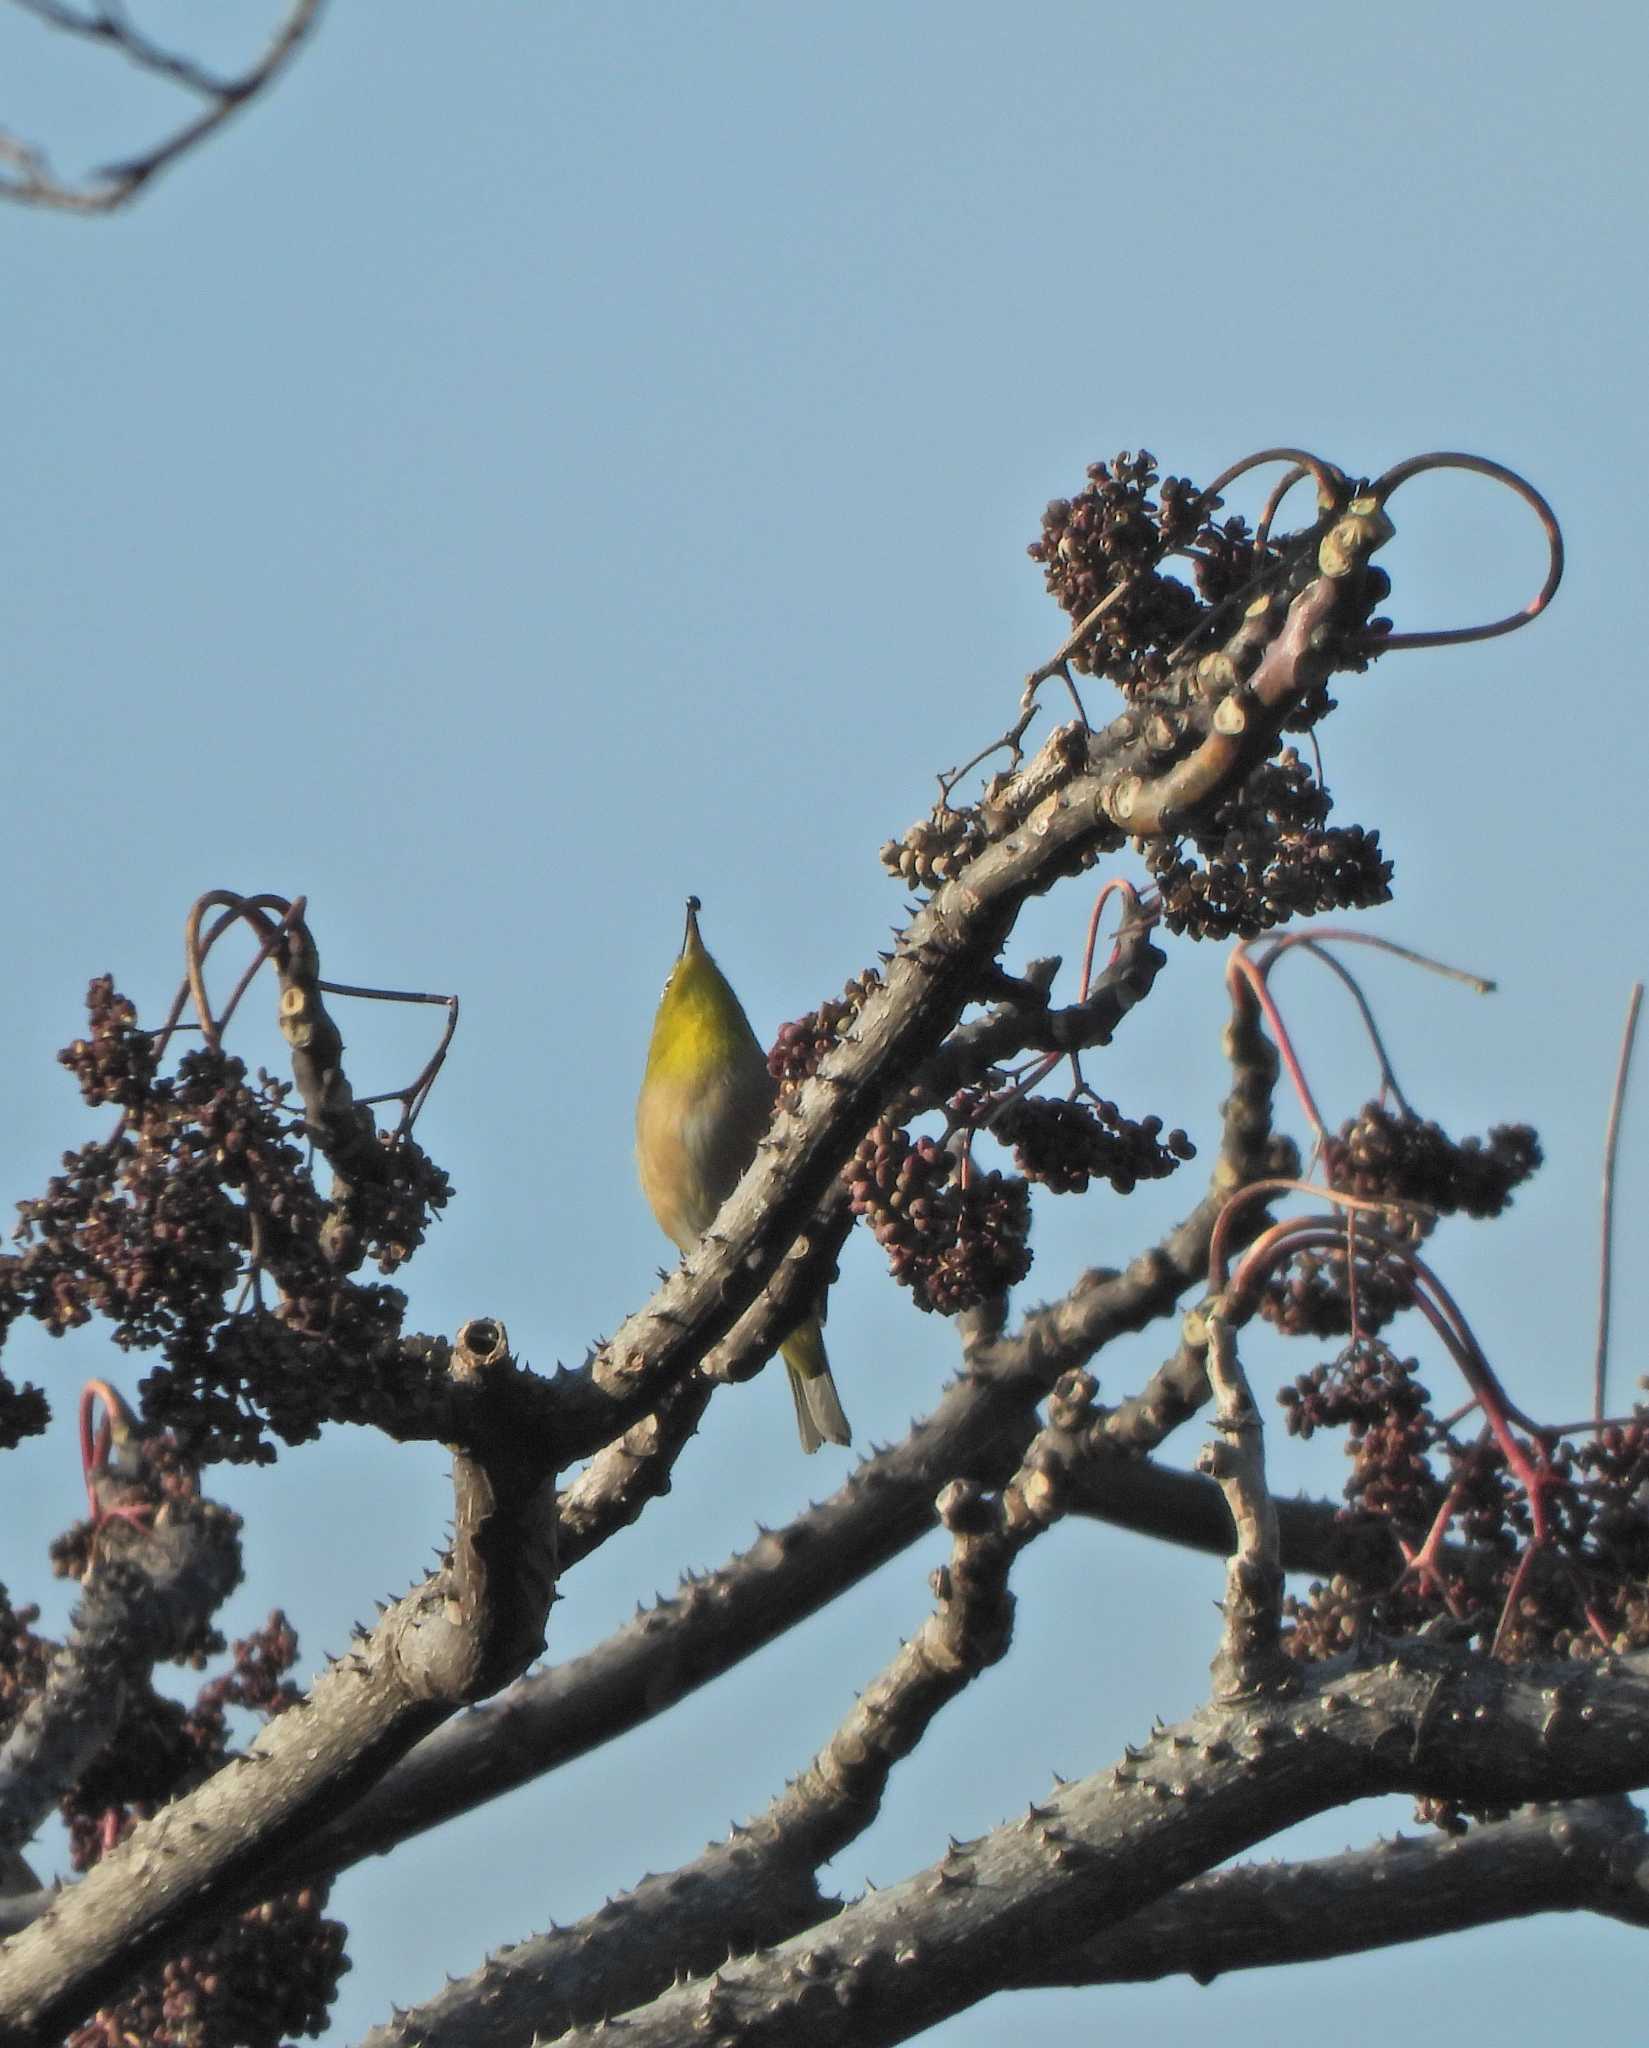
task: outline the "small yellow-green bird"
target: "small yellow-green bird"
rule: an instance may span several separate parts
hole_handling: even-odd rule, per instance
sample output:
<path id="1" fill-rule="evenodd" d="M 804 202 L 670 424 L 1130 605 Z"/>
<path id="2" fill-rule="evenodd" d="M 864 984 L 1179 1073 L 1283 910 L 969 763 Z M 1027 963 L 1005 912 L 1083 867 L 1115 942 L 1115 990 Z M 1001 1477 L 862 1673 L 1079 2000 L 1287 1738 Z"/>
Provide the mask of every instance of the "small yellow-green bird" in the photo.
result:
<path id="1" fill-rule="evenodd" d="M 636 1115 L 636 1147 L 641 1186 L 658 1224 L 683 1252 L 696 1243 L 748 1166 L 772 1113 L 776 1090 L 763 1052 L 734 991 L 703 944 L 698 927 L 699 899 L 688 898 L 684 945 L 659 1000 Z M 830 1372 L 817 1312 L 798 1324 L 780 1347 L 792 1389 L 802 1446 L 810 1454 L 825 1441 L 848 1445 L 852 1435 Z"/>

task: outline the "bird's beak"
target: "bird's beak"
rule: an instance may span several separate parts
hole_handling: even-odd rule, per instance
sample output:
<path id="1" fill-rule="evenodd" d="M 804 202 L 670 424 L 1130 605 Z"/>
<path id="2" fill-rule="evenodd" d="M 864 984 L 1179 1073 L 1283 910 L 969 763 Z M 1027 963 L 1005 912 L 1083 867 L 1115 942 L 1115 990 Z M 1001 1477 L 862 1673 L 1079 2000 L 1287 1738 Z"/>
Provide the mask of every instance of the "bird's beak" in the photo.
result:
<path id="1" fill-rule="evenodd" d="M 698 914 L 701 908 L 701 902 L 695 895 L 687 898 L 684 936 L 681 950 L 683 955 L 702 946 L 698 925 Z"/>

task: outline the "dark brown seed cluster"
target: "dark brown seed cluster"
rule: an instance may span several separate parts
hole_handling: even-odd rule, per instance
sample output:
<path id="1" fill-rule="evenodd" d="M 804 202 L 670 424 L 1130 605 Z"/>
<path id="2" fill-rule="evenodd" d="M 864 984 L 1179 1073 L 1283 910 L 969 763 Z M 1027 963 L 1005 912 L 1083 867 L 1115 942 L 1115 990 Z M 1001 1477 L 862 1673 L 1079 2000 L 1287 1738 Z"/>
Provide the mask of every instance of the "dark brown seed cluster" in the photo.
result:
<path id="1" fill-rule="evenodd" d="M 1649 1646 L 1649 1599 L 1643 1570 L 1649 1555 L 1649 1513 L 1637 1495 L 1639 1463 L 1635 1449 L 1619 1472 L 1589 1446 L 1549 1440 L 1540 1486 L 1549 1533 L 1545 1547 L 1532 1550 L 1533 1516 L 1524 1483 L 1511 1471 L 1501 1446 L 1484 1435 L 1462 1443 L 1433 1426 L 1432 1479 L 1423 1479 L 1414 1448 L 1419 1427 L 1410 1369 L 1392 1382 L 1393 1404 L 1382 1410 L 1371 1374 L 1359 1409 L 1363 1438 L 1354 1446 L 1353 1515 L 1361 1525 L 1394 1527 L 1415 1552 L 1445 1508 L 1441 1543 L 1431 1555 L 1428 1570 L 1393 1578 L 1389 1563 L 1373 1562 L 1366 1576 L 1347 1572 L 1291 1606 L 1290 1652 L 1306 1659 L 1340 1654 L 1368 1630 L 1409 1634 L 1443 1617 L 1509 1661 L 1566 1659 L 1580 1661 Z M 1640 1445 L 1649 1437 L 1649 1419 L 1639 1416 L 1615 1433 Z M 1392 1481 L 1384 1497 L 1377 1480 Z"/>
<path id="2" fill-rule="evenodd" d="M 230 1186 L 268 1185 L 274 1202 L 273 1182 L 294 1178 L 301 1155 L 280 1135 L 269 1146 L 250 1141 L 243 1075 L 231 1071 L 221 1055 L 197 1051 L 184 1055 L 176 1088 L 168 1085 L 128 1118 L 117 1136 L 63 1155 L 65 1172 L 51 1179 L 43 1196 L 22 1202 L 16 1239 L 27 1247 L 7 1279 L 23 1310 L 57 1334 L 101 1314 L 115 1324 L 115 1341 L 126 1346 L 152 1346 L 191 1326 L 203 1334 L 221 1312 L 221 1295 L 239 1271 L 246 1232 Z"/>
<path id="3" fill-rule="evenodd" d="M 12 1449 L 26 1438 L 44 1433 L 50 1422 L 50 1407 L 43 1390 L 31 1384 L 16 1385 L 0 1373 L 0 1451 Z M 0 1287 L 3 1287 L 3 1268 L 7 1262 L 0 1258 Z M 0 1333 L 5 1319 L 0 1316 Z"/>
<path id="4" fill-rule="evenodd" d="M 1285 1596 L 1283 1649 L 1300 1662 L 1322 1661 L 1349 1653 L 1367 1636 L 1398 1637 L 1414 1634 L 1437 1617 L 1440 1603 L 1422 1594 L 1412 1580 L 1396 1580 L 1388 1562 L 1378 1582 L 1348 1572 L 1337 1574 L 1327 1582 L 1312 1582 L 1305 1597 Z"/>
<path id="5" fill-rule="evenodd" d="M 956 1158 L 930 1137 L 913 1138 L 901 1127 L 883 1120 L 868 1133 L 846 1171 L 854 1214 L 864 1217 L 887 1252 L 893 1277 L 908 1288 L 922 1310 L 951 1316 L 1018 1283 L 1030 1269 L 1029 1190 L 1021 1179 L 971 1169 L 964 1185 Z"/>
<path id="6" fill-rule="evenodd" d="M 1606 1540 L 1625 1572 L 1649 1582 L 1649 1516 L 1641 1511 L 1640 1501 L 1649 1487 L 1649 1419 L 1640 1414 L 1631 1419 L 1610 1424 L 1582 1444 L 1576 1454 L 1576 1468 L 1588 1485 L 1595 1486 L 1600 1505 L 1591 1532 Z"/>
<path id="7" fill-rule="evenodd" d="M 1398 1359 L 1385 1343 L 1366 1341 L 1353 1346 L 1332 1362 L 1319 1364 L 1280 1391 L 1290 1433 L 1307 1439 L 1319 1429 L 1345 1428 L 1354 1471 L 1346 1486 L 1346 1497 L 1354 1507 L 1390 1518 L 1400 1526 L 1423 1534 L 1442 1502 L 1443 1492 L 1429 1460 L 1438 1435 L 1426 1387 L 1419 1381 L 1417 1361 Z"/>
<path id="8" fill-rule="evenodd" d="M 452 1198 L 449 1178 L 408 1135 L 379 1130 L 375 1137 L 382 1168 L 352 1184 L 346 1201 L 333 1201 L 320 1241 L 329 1265 L 346 1271 L 369 1259 L 384 1275 L 398 1270 L 422 1245 L 434 1216 Z"/>
<path id="9" fill-rule="evenodd" d="M 823 1058 L 846 1036 L 865 1001 L 883 985 L 880 974 L 869 969 L 846 983 L 842 997 L 827 999 L 816 1012 L 782 1025 L 767 1058 L 768 1069 L 777 1085 L 780 1104 L 792 1102 L 802 1083 L 816 1073 Z"/>
<path id="10" fill-rule="evenodd" d="M 248 2048 L 274 2048 L 297 2036 L 319 2036 L 326 2029 L 339 1978 L 348 1966 L 342 1950 L 346 1932 L 341 1923 L 324 1917 L 325 1888 L 306 1887 L 279 1896 L 198 1934 L 189 1948 L 125 1999 L 100 2010 L 68 2036 L 68 2048 Z"/>
<path id="11" fill-rule="evenodd" d="M 1260 659 L 1290 599 L 1318 574 L 1319 524 L 1260 544 L 1241 518 L 1218 519 L 1219 502 L 1182 477 L 1160 478 L 1154 456 L 1144 450 L 1091 465 L 1082 492 L 1050 503 L 1030 555 L 1042 565 L 1047 586 L 1072 620 L 1085 620 L 1104 599 L 1107 606 L 1068 661 L 1071 668 L 1113 679 L 1136 707 L 1134 737 L 1161 767 L 1190 748 L 1207 729 L 1207 696 L 1235 689 Z M 1167 929 L 1196 937 L 1253 937 L 1292 918 L 1381 904 L 1390 898 L 1392 869 L 1375 830 L 1329 823 L 1330 803 L 1290 747 L 1183 832 L 1145 845 Z M 910 887 L 934 888 L 957 875 L 987 842 L 1018 821 L 1001 777 L 976 807 L 954 807 L 947 796 L 930 817 L 881 850 L 884 865 Z M 1366 615 L 1391 589 L 1385 571 L 1369 566 L 1358 571 L 1354 603 L 1364 608 L 1359 633 L 1344 622 L 1331 663 L 1335 671 L 1364 670 L 1370 659 L 1368 636 L 1389 623 Z M 1307 731 L 1335 706 L 1325 680 L 1303 690 L 1282 722 L 1285 731 Z M 1184 554 L 1194 566 L 1196 591 L 1160 567 L 1169 555 Z M 1072 861 L 1083 866 L 1125 841 L 1091 840 Z M 1091 734 L 1080 721 L 1071 730 L 1081 766 Z M 1046 755 L 1039 757 L 1038 791 L 1050 786 Z"/>
<path id="12" fill-rule="evenodd" d="M 93 978 L 86 993 L 90 1038 L 78 1039 L 58 1053 L 58 1060 L 75 1075 L 85 1101 L 92 1106 L 111 1104 L 129 1108 L 138 1105 L 147 1094 L 157 1069 L 154 1034 L 139 1027 L 135 1006 L 115 989 L 111 975 Z"/>
<path id="13" fill-rule="evenodd" d="M 1125 588 L 1070 660 L 1080 672 L 1110 677 L 1131 693 L 1150 690 L 1167 676 L 1167 655 L 1204 617 L 1205 607 L 1187 584 L 1162 572 L 1158 565 L 1167 554 L 1190 550 L 1200 537 L 1207 562 L 1199 564 L 1211 592 L 1221 598 L 1247 580 L 1257 565 L 1251 541 L 1240 520 L 1216 526 L 1210 516 L 1220 501 L 1204 501 L 1186 478 L 1160 478 L 1153 455 L 1144 450 L 1089 465 L 1087 486 L 1073 499 L 1054 499 L 1044 512 L 1041 536 L 1027 551 L 1043 567 L 1046 587 L 1074 622 L 1085 618 L 1110 591 Z"/>
<path id="14" fill-rule="evenodd" d="M 217 1049 L 184 1052 L 171 1074 L 158 1074 L 129 1004 L 104 977 L 90 986 L 91 1033 L 61 1054 L 90 1099 L 120 1103 L 121 1118 L 113 1135 L 69 1153 L 41 1196 L 20 1204 L 19 1255 L 0 1259 L 0 1330 L 26 1315 L 57 1335 L 99 1316 L 122 1348 L 156 1350 L 164 1361 L 143 1385 L 147 1421 L 176 1429 L 193 1456 L 265 1460 L 275 1455 L 269 1433 L 292 1443 L 312 1437 L 325 1420 L 358 1417 L 401 1325 L 405 1299 L 395 1289 L 356 1281 L 352 1273 L 369 1258 L 389 1272 L 411 1255 L 450 1193 L 446 1177 L 410 1139 L 380 1136 L 382 1171 L 324 1196 L 316 1184 L 281 1082 L 249 1078 L 243 1061 Z M 42 1419 L 41 1397 L 0 1388 L 0 1431 Z M 229 1299 L 249 1277 L 259 1284 L 238 1308 Z"/>
<path id="15" fill-rule="evenodd" d="M 1129 1194 L 1139 1181 L 1164 1178 L 1196 1153 L 1184 1131 L 1175 1129 L 1162 1139 L 1162 1119 L 1152 1115 L 1137 1123 L 1123 1115 L 1114 1103 L 1026 1095 L 1012 1099 L 989 1118 L 993 1134 L 1014 1149 L 1015 1163 L 1026 1179 L 1044 1184 L 1057 1193 L 1085 1192 L 1093 1178 L 1107 1180 L 1118 1193 Z"/>
<path id="16" fill-rule="evenodd" d="M 327 1889 L 317 1886 L 288 1892 L 196 1933 L 187 1948 L 68 2036 L 72 2048 L 275 2048 L 286 2039 L 323 2032 L 341 1973 L 347 1968 L 344 1926 L 323 1916 Z M 75 1869 L 85 1870 L 161 1805 L 210 1775 L 227 1755 L 229 1708 L 243 1708 L 271 1718 L 300 1697 L 285 1676 L 296 1657 L 297 1637 L 278 1611 L 261 1630 L 233 1646 L 233 1668 L 201 1689 L 192 1708 L 146 1689 L 129 1703 L 113 1742 L 64 1802 Z"/>
<path id="17" fill-rule="evenodd" d="M 1157 884 L 1167 928 L 1199 938 L 1253 937 L 1292 918 L 1380 904 L 1390 899 L 1392 866 L 1381 851 L 1378 833 L 1356 826 L 1328 827 L 1329 799 L 1292 746 L 1273 761 L 1263 764 L 1190 840 L 1168 840 L 1150 848 L 1147 860 Z"/>
<path id="18" fill-rule="evenodd" d="M 1260 1314 L 1286 1335 L 1319 1338 L 1378 1333 L 1412 1300 L 1412 1290 L 1403 1269 L 1384 1258 L 1379 1247 L 1365 1235 L 1357 1239 L 1357 1255 L 1349 1265 L 1344 1249 L 1300 1251 L 1267 1281 L 1260 1298 Z"/>
<path id="19" fill-rule="evenodd" d="M 976 805 L 958 805 L 944 797 L 925 818 L 917 820 L 901 838 L 884 843 L 879 856 L 886 870 L 913 890 L 936 888 L 955 877 L 986 846 L 1011 833 L 1020 821 L 1012 800 L 1016 790 L 1015 777 L 1002 771 L 987 782 Z M 1041 787 L 1045 790 L 1083 771 L 1088 763 L 1089 728 L 1075 720 L 1053 728 L 1038 756 Z M 1094 841 L 1072 860 L 1072 872 L 1091 866 L 1101 850 L 1114 850 L 1125 842 L 1121 830 Z"/>
<path id="20" fill-rule="evenodd" d="M 1480 1418 L 1465 1432 L 1439 1424 L 1415 1366 L 1376 1341 L 1364 1340 L 1304 1375 L 1280 1395 L 1293 1433 L 1343 1429 L 1352 1470 L 1346 1489 L 1348 1533 L 1389 1529 L 1402 1546 L 1359 1541 L 1354 1565 L 1287 1606 L 1290 1654 L 1309 1660 L 1343 1654 L 1368 1633 L 1409 1634 L 1442 1620 L 1508 1661 L 1596 1658 L 1649 1646 L 1649 1415 L 1644 1409 L 1577 1442 L 1506 1423 L 1521 1445 L 1520 1465 Z M 1420 1817 L 1451 1829 L 1486 1813 L 1456 1806 L 1440 1806 Z M 1401 1571 L 1401 1556 L 1416 1559 L 1416 1569 Z"/>
<path id="21" fill-rule="evenodd" d="M 37 1605 L 13 1606 L 4 1585 L 0 1585 L 0 1740 L 4 1736 L 29 1700 L 43 1687 L 57 1645 L 33 1632 L 40 1611 Z"/>
<path id="22" fill-rule="evenodd" d="M 1473 1136 L 1454 1142 L 1436 1123 L 1404 1115 L 1371 1101 L 1330 1139 L 1323 1150 L 1328 1184 L 1340 1191 L 1369 1199 L 1417 1202 L 1443 1215 L 1462 1213 L 1478 1218 L 1496 1217 L 1508 1206 L 1513 1190 L 1527 1180 L 1543 1161 L 1537 1133 L 1525 1124 L 1493 1126 L 1486 1141 Z"/>
<path id="23" fill-rule="evenodd" d="M 1244 517 L 1234 516 L 1221 522 L 1209 516 L 1198 530 L 1190 553 L 1198 595 L 1211 608 L 1240 593 L 1264 567 L 1277 561 L 1279 550 L 1269 544 L 1263 552 L 1257 547 L 1253 531 Z M 1165 498 L 1169 488 L 1170 479 L 1163 487 Z"/>
<path id="24" fill-rule="evenodd" d="M 1364 1200 L 1388 1204 L 1378 1239 L 1370 1230 L 1351 1234 L 1352 1256 L 1343 1248 L 1300 1252 L 1265 1283 L 1260 1312 L 1286 1334 L 1317 1337 L 1378 1334 L 1412 1299 L 1401 1265 L 1386 1258 L 1380 1239 L 1422 1240 L 1443 1215 L 1496 1216 L 1508 1205 L 1512 1193 L 1542 1162 L 1537 1134 L 1527 1125 L 1496 1126 L 1486 1139 L 1452 1140 L 1435 1124 L 1370 1102 L 1324 1144 L 1324 1172 L 1331 1187 Z"/>
<path id="25" fill-rule="evenodd" d="M 975 808 L 940 805 L 925 819 L 918 819 L 900 840 L 890 840 L 881 847 L 879 857 L 884 867 L 911 888 L 934 888 L 954 877 L 988 843 L 989 833 L 984 817 Z"/>

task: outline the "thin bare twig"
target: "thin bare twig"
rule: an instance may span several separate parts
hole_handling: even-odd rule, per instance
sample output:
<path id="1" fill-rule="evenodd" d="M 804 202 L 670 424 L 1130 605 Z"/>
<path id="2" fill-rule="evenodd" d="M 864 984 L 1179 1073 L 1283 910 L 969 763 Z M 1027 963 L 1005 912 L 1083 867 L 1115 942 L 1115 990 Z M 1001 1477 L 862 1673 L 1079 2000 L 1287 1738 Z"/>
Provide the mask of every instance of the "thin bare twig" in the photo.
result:
<path id="1" fill-rule="evenodd" d="M 231 78 L 218 77 L 184 56 L 164 49 L 139 31 L 112 0 L 102 0 L 94 13 L 80 15 L 56 0 L 14 0 L 46 24 L 115 49 L 141 69 L 207 101 L 196 116 L 138 155 L 104 165 L 77 182 L 58 178 L 44 151 L 0 129 L 0 165 L 10 166 L 13 176 L 0 175 L 0 197 L 39 207 L 83 215 L 110 214 L 132 200 L 156 174 L 202 143 L 243 107 L 266 90 L 289 65 L 319 18 L 325 0 L 294 0 L 261 58 L 245 71 Z"/>
<path id="2" fill-rule="evenodd" d="M 103 44 L 117 51 L 133 65 L 208 99 L 222 98 L 233 89 L 232 82 L 210 72 L 186 56 L 166 50 L 147 36 L 130 20 L 119 0 L 103 0 L 92 13 L 80 13 L 56 0 L 13 0 L 13 4 L 50 27 Z"/>
<path id="3" fill-rule="evenodd" d="M 1398 1080 L 1372 1008 L 1359 981 L 1344 964 L 1324 946 L 1310 938 L 1302 938 L 1302 950 L 1318 960 L 1338 978 L 1352 998 L 1373 1048 L 1379 1068 L 1382 1087 L 1390 1093 L 1406 1117 L 1417 1121 L 1416 1114 Z"/>
<path id="4" fill-rule="evenodd" d="M 1388 954 L 1446 979 L 1455 980 L 1479 994 L 1495 993 L 1497 985 L 1494 981 L 1431 956 L 1379 934 L 1336 926 L 1309 926 L 1283 936 L 1269 947 L 1261 970 L 1269 975 L 1274 960 L 1293 947 L 1304 945 L 1316 950 L 1327 941 L 1361 945 Z"/>
<path id="5" fill-rule="evenodd" d="M 1645 985 L 1640 981 L 1634 985 L 1629 1000 L 1617 1066 L 1606 1133 L 1602 1174 L 1601 1240 L 1598 1318 L 1594 1371 L 1594 1418 L 1600 1426 L 1606 1413 L 1606 1379 L 1612 1305 L 1614 1194 L 1618 1141 L 1637 1026 Z"/>

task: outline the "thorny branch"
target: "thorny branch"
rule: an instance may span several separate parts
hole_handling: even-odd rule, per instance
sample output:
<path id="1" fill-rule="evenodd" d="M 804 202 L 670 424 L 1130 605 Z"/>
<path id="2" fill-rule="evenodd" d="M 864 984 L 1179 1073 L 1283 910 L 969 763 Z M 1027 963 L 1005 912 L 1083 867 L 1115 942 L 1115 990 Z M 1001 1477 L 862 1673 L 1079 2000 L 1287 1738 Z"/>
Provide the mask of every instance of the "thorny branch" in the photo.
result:
<path id="1" fill-rule="evenodd" d="M 1265 1694 L 1245 1703 L 1207 1706 L 1174 1728 L 1160 1728 L 1110 1770 L 1055 1789 L 1017 1820 L 952 1848 L 930 1868 L 848 1905 L 826 1924 L 671 1989 L 624 2015 L 625 2039 L 652 2048 L 718 2033 L 747 2043 L 876 2044 L 904 2040 L 1026 1973 L 1026 1959 L 1070 1951 L 1057 1931 L 1081 1927 L 1091 1940 L 1281 1828 L 1354 1799 L 1384 1792 L 1425 1792 L 1465 1780 L 1483 1802 L 1510 1807 L 1554 1795 L 1610 1797 L 1642 1785 L 1649 1770 L 1631 1726 L 1649 1705 L 1649 1666 L 1637 1655 L 1611 1674 L 1510 1669 L 1436 1644 L 1411 1644 L 1377 1665 L 1344 1661 L 1312 1668 L 1294 1700 Z M 571 2048 L 600 2038 L 600 2022 L 559 2036 Z"/>
<path id="2" fill-rule="evenodd" d="M 938 1712 L 1008 1650 L 1014 1608 L 1007 1581 L 1016 1556 L 1064 1512 L 1055 1466 L 1039 1455 L 1039 1438 L 1010 1482 L 993 1498 L 972 1481 L 952 1480 L 937 1497 L 936 1513 L 952 1540 L 949 1560 L 933 1573 L 934 1611 L 864 1690 L 825 1747 L 756 1821 L 667 1878 L 653 1879 L 587 1922 L 530 1943 L 368 2037 L 370 2048 L 477 2037 L 524 2040 L 643 2001 L 682 1975 L 711 1969 L 735 1946 L 763 1946 L 817 1923 L 835 1909 L 816 1889 L 816 1871 L 870 1826 L 895 1765 L 915 1748 Z M 1092 1396 L 1091 1379 L 1062 1403 L 1066 1429 Z M 635 1918 L 649 1923 L 646 1938 L 637 1943 Z"/>
<path id="3" fill-rule="evenodd" d="M 1026 1957 L 1015 1979 L 1021 1987 L 1139 1982 L 1183 1975 L 1205 1985 L 1226 1972 L 1336 1957 L 1484 1926 L 1542 1911 L 1591 1910 L 1636 1926 L 1649 1925 L 1649 1891 L 1644 1818 L 1629 1798 L 1615 1797 L 1527 1807 L 1506 1820 L 1486 1822 L 1466 1835 L 1398 1838 L 1311 1862 L 1241 1865 L 1194 1879 L 1147 1909 L 1064 1952 L 1038 1951 Z"/>
<path id="4" fill-rule="evenodd" d="M 995 1330 L 970 1346 L 964 1374 L 902 1443 L 868 1457 L 832 1497 L 761 1536 L 749 1551 L 685 1586 L 586 1654 L 521 1681 L 497 1701 L 446 1726 L 396 1767 L 383 1783 L 290 1860 L 290 1869 L 307 1875 L 343 1866 L 519 1785 L 625 1732 L 771 1642 L 906 1549 L 932 1527 L 934 1496 L 956 1474 L 988 1487 L 1005 1484 L 1039 1435 L 1038 1406 L 1062 1378 L 1119 1337 L 1161 1319 L 1205 1271 L 1213 1231 L 1231 1190 L 1263 1172 L 1273 1156 L 1268 1112 L 1275 1060 L 1263 1039 L 1237 1033 L 1227 1042 L 1234 1061 L 1232 1091 L 1224 1106 L 1222 1143 L 1205 1198 L 1162 1244 L 1140 1255 L 1124 1273 L 1087 1272 L 1060 1301 L 1029 1311 L 1012 1336 Z M 1137 1403 L 1085 1419 L 1091 1447 L 1050 1427 L 1040 1430 L 1043 1459 L 1065 1458 L 1071 1511 L 1159 1528 L 1197 1482 L 1121 1455 L 1132 1439 L 1112 1432 L 1117 1416 L 1137 1413 Z M 1295 1560 L 1326 1572 L 1369 1540 L 1302 1506 L 1285 1528 L 1304 1549 Z M 1215 1496 L 1180 1536 L 1223 1553 L 1229 1545 L 1229 1524 Z"/>

